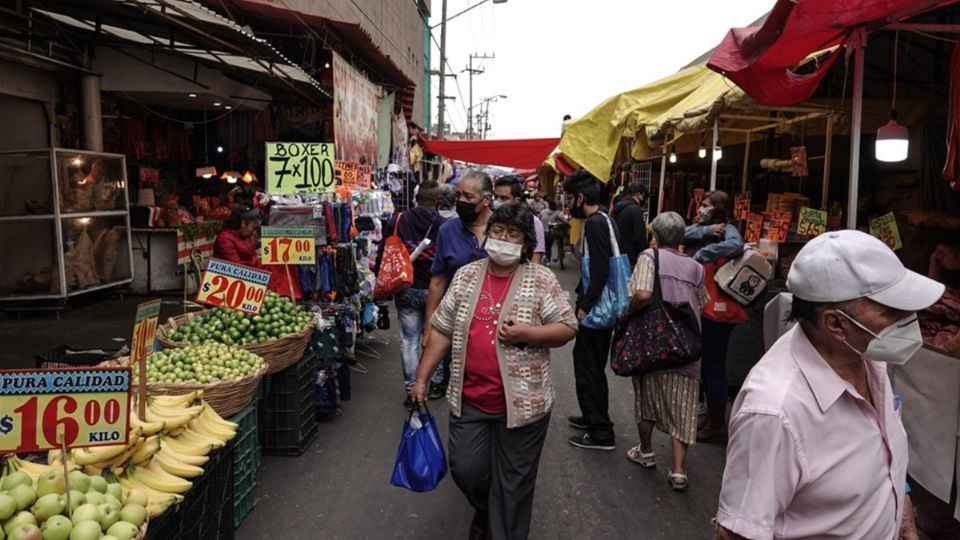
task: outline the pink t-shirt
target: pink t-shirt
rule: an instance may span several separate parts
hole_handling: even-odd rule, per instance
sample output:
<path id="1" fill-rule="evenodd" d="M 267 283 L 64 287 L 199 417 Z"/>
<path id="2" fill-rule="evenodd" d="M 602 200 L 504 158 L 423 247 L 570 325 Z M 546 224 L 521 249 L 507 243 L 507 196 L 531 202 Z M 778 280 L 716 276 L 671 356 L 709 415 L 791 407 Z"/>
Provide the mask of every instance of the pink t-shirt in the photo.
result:
<path id="1" fill-rule="evenodd" d="M 462 398 L 475 407 L 488 414 L 501 414 L 506 412 L 505 394 L 501 376 L 496 344 L 498 327 L 506 293 L 514 275 L 500 277 L 487 273 L 481 286 L 481 291 L 470 327 L 466 347 L 464 379 L 462 393 Z"/>
<path id="2" fill-rule="evenodd" d="M 725 528 L 748 539 L 801 539 L 892 540 L 898 536 L 903 503 L 908 457 L 907 438 L 884 365 L 865 360 L 874 407 L 824 361 L 798 324 L 779 339 L 749 374 L 733 406 L 729 428 L 730 434 L 717 520 Z"/>

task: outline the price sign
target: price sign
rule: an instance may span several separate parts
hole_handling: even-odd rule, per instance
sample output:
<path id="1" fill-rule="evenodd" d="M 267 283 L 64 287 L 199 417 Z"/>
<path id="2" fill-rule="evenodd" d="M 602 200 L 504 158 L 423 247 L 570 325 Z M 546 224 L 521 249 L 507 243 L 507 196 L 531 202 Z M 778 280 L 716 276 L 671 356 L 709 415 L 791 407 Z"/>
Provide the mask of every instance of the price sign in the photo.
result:
<path id="1" fill-rule="evenodd" d="M 827 212 L 806 207 L 802 207 L 800 211 L 797 232 L 800 235 L 816 236 L 822 234 L 826 231 L 827 217 Z"/>
<path id="2" fill-rule="evenodd" d="M 372 187 L 372 176 L 373 170 L 370 165 L 360 165 L 359 172 L 358 185 L 363 188 L 368 188 Z"/>
<path id="3" fill-rule="evenodd" d="M 736 220 L 747 220 L 749 217 L 751 206 L 751 191 L 746 191 L 735 195 L 734 208 L 734 215 Z"/>
<path id="4" fill-rule="evenodd" d="M 746 229 L 744 237 L 746 242 L 757 244 L 759 243 L 761 238 L 763 225 L 763 215 L 756 213 L 750 213 L 747 220 Z"/>
<path id="5" fill-rule="evenodd" d="M 220 259 L 210 258 L 198 291 L 196 302 L 208 305 L 242 311 L 246 313 L 255 314 L 259 313 L 266 295 L 266 289 L 272 274 L 250 267 L 232 263 Z"/>
<path id="6" fill-rule="evenodd" d="M 39 452 L 61 447 L 61 436 L 68 447 L 76 448 L 127 443 L 129 419 L 129 393 L 131 385 L 129 368 L 63 368 L 59 369 L 0 371 L 0 452 Z"/>
<path id="7" fill-rule="evenodd" d="M 267 191 L 272 194 L 316 193 L 331 192 L 335 189 L 334 151 L 334 143 L 300 143 L 266 142 L 266 155 Z"/>
<path id="8" fill-rule="evenodd" d="M 903 245 L 894 214 L 891 212 L 869 222 L 869 233 L 884 242 L 894 251 L 901 249 Z"/>
<path id="9" fill-rule="evenodd" d="M 356 162 L 337 160 L 335 164 L 336 175 L 338 184 L 349 187 L 354 187 L 358 185 L 360 173 L 360 165 Z"/>
<path id="10" fill-rule="evenodd" d="M 132 344 L 130 356 L 131 365 L 138 363 L 140 359 L 145 357 L 154 351 L 155 336 L 160 310 L 161 300 L 157 299 L 138 305 L 134 324 Z"/>
<path id="11" fill-rule="evenodd" d="M 767 233 L 766 238 L 777 243 L 782 243 L 786 242 L 787 235 L 792 218 L 792 212 L 777 211 L 763 212 L 764 219 L 769 222 L 769 227 Z"/>
<path id="12" fill-rule="evenodd" d="M 261 262 L 266 265 L 283 264 L 316 264 L 315 227 L 282 227 L 266 226 L 261 228 Z"/>

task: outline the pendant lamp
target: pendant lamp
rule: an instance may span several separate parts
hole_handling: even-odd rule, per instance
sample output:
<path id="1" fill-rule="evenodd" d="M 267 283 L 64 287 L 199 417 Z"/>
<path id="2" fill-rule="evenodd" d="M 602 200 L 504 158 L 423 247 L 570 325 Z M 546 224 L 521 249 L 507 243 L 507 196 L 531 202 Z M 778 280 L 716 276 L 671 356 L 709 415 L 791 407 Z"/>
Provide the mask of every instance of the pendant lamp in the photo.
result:
<path id="1" fill-rule="evenodd" d="M 887 162 L 899 162 L 907 159 L 909 147 L 909 134 L 907 128 L 897 123 L 896 97 L 898 66 L 898 46 L 899 32 L 896 31 L 894 43 L 894 54 L 893 87 L 889 122 L 878 129 L 875 146 L 875 156 L 878 161 Z"/>

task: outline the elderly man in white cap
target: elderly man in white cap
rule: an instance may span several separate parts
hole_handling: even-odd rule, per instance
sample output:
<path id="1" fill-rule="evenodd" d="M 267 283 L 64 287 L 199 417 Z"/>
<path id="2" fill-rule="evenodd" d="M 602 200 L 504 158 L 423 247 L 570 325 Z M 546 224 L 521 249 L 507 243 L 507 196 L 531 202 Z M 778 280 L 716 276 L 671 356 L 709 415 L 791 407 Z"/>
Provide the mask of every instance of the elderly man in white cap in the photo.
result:
<path id="1" fill-rule="evenodd" d="M 878 239 L 861 232 L 849 230 L 822 234 L 799 251 L 786 282 L 794 297 L 790 318 L 799 323 L 781 337 L 749 374 L 733 406 L 729 427 L 729 443 L 717 518 L 718 539 L 798 539 L 893 540 L 901 536 L 901 526 L 910 500 L 904 493 L 908 458 L 906 434 L 900 420 L 900 405 L 887 376 L 886 364 L 904 364 L 923 344 L 915 312 L 935 303 L 945 290 L 941 284 L 906 269 L 892 251 Z"/>

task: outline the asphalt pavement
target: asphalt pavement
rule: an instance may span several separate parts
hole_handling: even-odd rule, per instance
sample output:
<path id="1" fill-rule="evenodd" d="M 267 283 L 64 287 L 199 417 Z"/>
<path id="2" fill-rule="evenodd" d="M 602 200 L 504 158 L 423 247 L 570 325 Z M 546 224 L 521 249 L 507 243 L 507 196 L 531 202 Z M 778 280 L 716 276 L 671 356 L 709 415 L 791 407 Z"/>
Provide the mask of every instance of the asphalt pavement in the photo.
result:
<path id="1" fill-rule="evenodd" d="M 237 539 L 316 538 L 353 540 L 410 539 L 434 540 L 466 539 L 473 511 L 448 475 L 432 493 L 412 493 L 388 484 L 404 419 L 403 390 L 397 321 L 393 312 L 391 330 L 374 332 L 367 343 L 359 347 L 359 360 L 368 373 L 352 373 L 353 400 L 342 404 L 342 415 L 321 423 L 317 440 L 301 457 L 265 457 L 259 476 L 259 502 L 237 531 Z M 611 452 L 573 448 L 565 439 L 578 432 L 566 425 L 565 416 L 579 414 L 574 388 L 572 342 L 551 354 L 558 393 L 540 465 L 530 539 L 712 539 L 711 517 L 715 514 L 724 460 L 724 446 L 703 444 L 692 446 L 689 457 L 690 489 L 681 495 L 671 490 L 666 477 L 670 456 L 669 437 L 657 431 L 653 439 L 659 467 L 648 471 L 626 460 L 625 451 L 638 441 L 633 416 L 633 394 L 631 382 L 609 372 L 611 415 L 617 431 L 617 449 Z M 449 410 L 444 399 L 430 403 L 445 442 Z M 564 287 L 573 294 L 579 271 L 555 269 Z"/>

